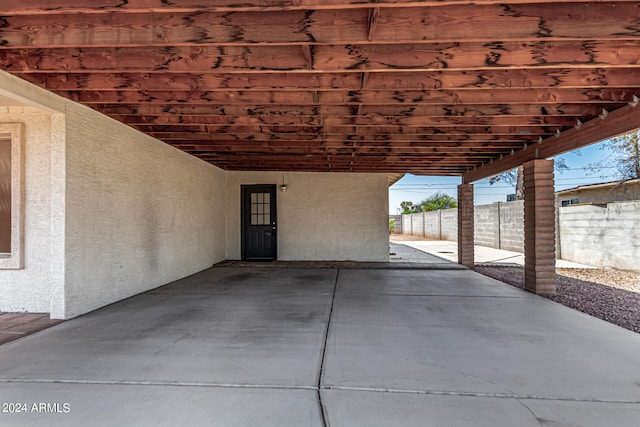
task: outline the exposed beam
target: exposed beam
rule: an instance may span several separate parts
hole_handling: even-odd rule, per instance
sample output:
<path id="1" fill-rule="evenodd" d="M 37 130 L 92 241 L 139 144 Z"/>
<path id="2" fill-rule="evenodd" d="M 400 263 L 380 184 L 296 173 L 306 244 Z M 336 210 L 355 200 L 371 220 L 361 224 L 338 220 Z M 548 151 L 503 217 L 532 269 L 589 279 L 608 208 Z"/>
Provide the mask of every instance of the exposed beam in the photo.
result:
<path id="1" fill-rule="evenodd" d="M 0 46 L 15 48 L 105 46 L 130 46 L 229 45 L 277 44 L 286 45 L 312 42 L 316 44 L 350 44 L 367 43 L 368 9 L 346 10 L 292 10 L 275 13 L 253 12 L 238 13 L 198 12 L 166 14 L 67 14 L 55 20 L 55 15 L 3 16 L 3 24 L 0 30 Z M 613 3 L 588 2 L 584 3 L 549 3 L 542 7 L 537 4 L 495 5 L 453 5 L 437 7 L 407 8 L 390 8 L 386 10 L 384 22 L 378 21 L 376 28 L 376 40 L 391 43 L 420 43 L 424 41 L 461 42 L 478 42 L 547 40 L 636 39 L 640 34 L 638 23 L 640 12 L 635 3 Z M 585 31 L 584 22 L 598 23 Z"/>
<path id="2" fill-rule="evenodd" d="M 394 0 L 386 1 L 366 0 L 271 0 L 267 3 L 263 0 L 251 0 L 239 2 L 235 0 L 218 0 L 204 3 L 200 0 L 138 0 L 134 2 L 115 2 L 111 0 L 92 0 L 90 5 L 73 0 L 57 0 L 54 7 L 46 8 L 42 7 L 42 0 L 3 0 L 3 14 L 10 15 L 25 15 L 29 16 L 45 14 L 52 15 L 73 13 L 84 14 L 133 13 L 187 13 L 207 11 L 214 12 L 271 11 L 280 11 L 301 9 L 308 10 L 334 9 L 338 10 L 351 9 L 358 9 L 372 5 L 379 8 L 406 8 L 478 4 L 523 4 L 534 3 L 539 4 L 556 3 L 557 0 L 504 0 Z M 583 3 L 585 0 L 562 0 L 566 3 Z M 618 0 L 618 2 L 631 2 L 636 0 Z"/>
<path id="3" fill-rule="evenodd" d="M 0 48 L 0 64 L 4 70 L 16 73 L 81 73 L 90 70 L 95 73 L 127 72 L 196 74 L 201 73 L 274 73 L 353 72 L 420 72 L 519 69 L 548 69 L 565 70 L 585 68 L 598 69 L 636 67 L 640 61 L 640 42 L 637 38 L 630 40 L 615 40 L 555 41 L 539 40 L 528 42 L 463 42 L 407 44 L 369 44 L 314 45 L 312 68 L 301 46 L 310 46 L 309 42 L 300 43 L 301 47 L 260 45 L 242 46 L 98 47 L 79 47 L 8 50 Z"/>
<path id="4" fill-rule="evenodd" d="M 175 142 L 212 143 L 224 141 L 248 142 L 257 144 L 264 143 L 277 147 L 279 143 L 288 144 L 350 144 L 354 141 L 362 143 L 385 143 L 388 147 L 399 146 L 459 146 L 467 144 L 477 147 L 495 147 L 522 148 L 523 145 L 532 139 L 521 135 L 491 135 L 484 133 L 477 134 L 471 133 L 455 133 L 424 135 L 387 134 L 374 132 L 333 135 L 314 133 L 301 134 L 297 133 L 232 133 L 228 132 L 222 133 L 209 132 L 205 126 L 198 132 L 185 132 L 172 129 L 157 129 L 147 130 L 146 133 L 160 140 L 171 143 Z"/>
<path id="5" fill-rule="evenodd" d="M 209 132 L 227 133 L 278 134 L 294 133 L 300 136 L 320 133 L 328 135 L 336 135 L 355 134 L 355 125 L 341 125 L 310 126 L 298 125 L 284 126 L 246 125 L 212 125 L 190 124 L 183 125 L 167 124 L 130 124 L 134 127 L 145 132 L 151 132 L 165 130 L 191 132 L 197 132 L 202 131 L 203 127 Z M 459 125 L 455 127 L 406 127 L 398 125 L 381 126 L 374 128 L 362 128 L 382 135 L 402 133 L 406 135 L 437 135 L 450 133 L 459 134 L 461 139 L 466 134 L 480 134 L 484 133 L 508 135 L 512 134 L 529 135 L 531 139 L 554 133 L 534 126 L 486 126 L 469 124 L 471 125 Z M 362 130 L 359 134 L 363 134 Z"/>
<path id="6" fill-rule="evenodd" d="M 112 73 L 22 74 L 24 79 L 49 90 L 133 91 L 186 91 L 191 90 L 228 92 L 233 89 L 248 92 L 256 92 L 273 90 L 286 91 L 309 90 L 327 92 L 337 92 L 349 90 L 376 90 L 387 91 L 410 90 L 464 90 L 468 91 L 493 89 L 500 90 L 545 89 L 575 89 L 626 88 L 640 85 L 640 74 L 636 70 L 623 68 L 603 70 L 506 70 L 484 71 L 440 71 L 429 73 L 397 74 L 363 73 L 361 78 L 356 74 L 341 73 L 337 74 L 289 75 L 277 74 L 246 75 L 184 74 Z"/>
<path id="7" fill-rule="evenodd" d="M 628 103 L 640 90 L 636 87 L 611 89 L 559 89 L 555 90 L 545 89 L 499 90 L 480 89 L 472 91 L 373 91 L 319 92 L 319 100 L 324 105 L 356 105 L 360 104 L 381 105 L 411 105 L 430 104 L 434 105 L 479 104 L 549 104 L 553 105 L 568 103 Z M 196 91 L 143 91 L 139 92 L 119 91 L 104 92 L 87 90 L 81 91 L 54 91 L 62 96 L 75 101 L 88 104 L 142 103 L 167 105 L 188 103 L 192 105 L 243 105 L 247 104 L 276 105 L 318 105 L 309 91 L 290 91 L 284 92 L 272 91 L 254 92 L 250 91 L 226 92 Z"/>
<path id="8" fill-rule="evenodd" d="M 603 119 L 599 117 L 583 124 L 578 128 L 574 127 L 561 133 L 558 137 L 554 136 L 545 139 L 539 144 L 530 145 L 525 149 L 520 150 L 509 156 L 469 171 L 463 175 L 463 183 L 470 183 L 508 170 L 517 167 L 530 160 L 548 158 L 611 138 L 640 128 L 640 112 L 637 106 L 628 105 L 607 114 Z"/>
<path id="9" fill-rule="evenodd" d="M 193 151 L 215 153 L 234 153 L 241 154 L 246 152 L 261 153 L 274 152 L 275 147 L 281 153 L 291 152 L 294 153 L 309 153 L 332 152 L 338 153 L 351 152 L 352 146 L 325 145 L 276 145 L 253 144 L 249 143 L 240 144 L 236 143 L 232 143 L 218 144 L 214 145 L 210 144 L 188 143 L 171 143 L 175 147 L 180 148 L 186 151 Z M 508 148 L 499 149 L 495 148 L 461 147 L 430 147 L 402 146 L 394 144 L 393 147 L 399 156 L 420 156 L 432 154 L 463 154 L 471 156 L 489 157 L 493 154 L 501 154 L 508 153 Z M 358 146 L 358 155 L 388 155 L 385 150 L 389 145 L 382 145 L 362 144 Z"/>
<path id="10" fill-rule="evenodd" d="M 423 116 L 436 117 L 487 117 L 520 116 L 548 117 L 555 116 L 574 117 L 595 116 L 600 114 L 602 106 L 586 104 L 530 105 L 475 105 L 471 104 L 463 105 L 425 105 L 403 106 L 369 106 L 363 105 L 355 115 L 351 106 L 342 105 L 322 106 L 294 105 L 281 106 L 247 105 L 242 106 L 178 105 L 165 106 L 141 104 L 124 105 L 120 104 L 92 104 L 94 109 L 108 115 L 186 115 L 275 116 L 298 117 L 315 117 L 319 115 L 326 117 L 419 117 Z"/>
<path id="11" fill-rule="evenodd" d="M 354 126 L 376 128 L 394 126 L 401 126 L 406 128 L 425 127 L 433 126 L 442 128 L 472 126 L 510 126 L 523 127 L 539 125 L 546 126 L 551 129 L 570 126 L 576 123 L 576 119 L 562 116 L 542 117 L 501 116 L 493 117 L 413 117 L 379 116 L 327 117 L 320 116 L 310 117 L 253 116 L 207 115 L 184 115 L 168 114 L 159 116 L 147 115 L 113 115 L 112 117 L 132 125 L 143 124 L 170 125 L 180 126 L 185 125 L 257 125 L 265 127 L 310 126 Z"/>

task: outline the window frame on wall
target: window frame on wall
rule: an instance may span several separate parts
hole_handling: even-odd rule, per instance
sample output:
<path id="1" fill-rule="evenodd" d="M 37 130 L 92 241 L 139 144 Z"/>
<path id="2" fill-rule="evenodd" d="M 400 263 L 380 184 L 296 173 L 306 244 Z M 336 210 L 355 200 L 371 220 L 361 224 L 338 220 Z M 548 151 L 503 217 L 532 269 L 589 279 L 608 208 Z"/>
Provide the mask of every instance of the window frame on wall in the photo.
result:
<path id="1" fill-rule="evenodd" d="M 11 213 L 11 248 L 10 252 L 6 252 L 0 253 L 0 269 L 20 269 L 24 268 L 24 197 L 25 192 L 24 187 L 24 125 L 20 123 L 0 123 L 0 140 L 4 141 L 9 140 L 11 145 L 10 170 L 11 168 L 11 201 L 10 205 Z"/>

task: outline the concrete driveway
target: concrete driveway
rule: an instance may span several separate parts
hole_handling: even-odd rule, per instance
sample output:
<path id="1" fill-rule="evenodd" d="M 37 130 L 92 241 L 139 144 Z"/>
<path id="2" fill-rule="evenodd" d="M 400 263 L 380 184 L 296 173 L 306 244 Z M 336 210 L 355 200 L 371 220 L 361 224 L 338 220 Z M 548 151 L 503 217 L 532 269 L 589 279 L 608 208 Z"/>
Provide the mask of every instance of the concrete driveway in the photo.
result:
<path id="1" fill-rule="evenodd" d="M 217 267 L 13 342 L 0 346 L 0 404 L 0 425 L 276 426 L 638 426 L 640 421 L 640 335 L 628 331 L 466 270 L 414 270 Z"/>

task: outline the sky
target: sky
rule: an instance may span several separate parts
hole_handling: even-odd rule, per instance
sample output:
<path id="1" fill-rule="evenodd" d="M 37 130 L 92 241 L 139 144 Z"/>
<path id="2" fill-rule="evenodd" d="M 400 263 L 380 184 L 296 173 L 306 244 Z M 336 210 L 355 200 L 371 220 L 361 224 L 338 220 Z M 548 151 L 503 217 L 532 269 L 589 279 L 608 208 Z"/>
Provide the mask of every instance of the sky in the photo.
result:
<path id="1" fill-rule="evenodd" d="M 557 191 L 584 185 L 612 181 L 616 180 L 615 170 L 605 169 L 599 172 L 595 173 L 588 170 L 588 165 L 609 156 L 608 150 L 602 149 L 604 142 L 558 156 L 564 158 L 569 169 L 555 172 L 555 187 Z M 389 189 L 389 214 L 397 214 L 400 210 L 400 202 L 405 201 L 418 202 L 439 191 L 457 198 L 457 187 L 461 182 L 461 177 L 426 177 L 407 174 Z M 475 196 L 475 204 L 479 205 L 508 200 L 506 195 L 515 193 L 514 187 L 500 182 L 493 185 L 489 185 L 488 178 L 474 183 Z"/>

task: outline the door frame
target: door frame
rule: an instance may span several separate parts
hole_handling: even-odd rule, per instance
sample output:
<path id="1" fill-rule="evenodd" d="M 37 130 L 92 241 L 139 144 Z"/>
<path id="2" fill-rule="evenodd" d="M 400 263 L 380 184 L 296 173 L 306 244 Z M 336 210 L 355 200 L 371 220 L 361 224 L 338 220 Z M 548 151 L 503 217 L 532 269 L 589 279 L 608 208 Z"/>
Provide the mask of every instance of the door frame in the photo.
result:
<path id="1" fill-rule="evenodd" d="M 277 188 L 276 184 L 252 184 L 250 185 L 241 185 L 241 201 L 240 199 L 241 208 L 240 212 L 241 218 L 241 260 L 277 260 L 278 251 L 277 214 Z M 250 219 L 250 215 L 247 211 L 245 201 L 248 192 L 269 192 L 274 196 L 271 205 L 271 220 L 273 228 L 273 258 L 246 258 L 246 250 L 247 226 Z"/>

